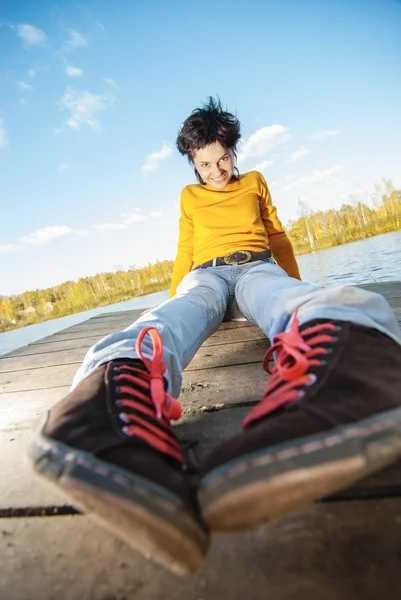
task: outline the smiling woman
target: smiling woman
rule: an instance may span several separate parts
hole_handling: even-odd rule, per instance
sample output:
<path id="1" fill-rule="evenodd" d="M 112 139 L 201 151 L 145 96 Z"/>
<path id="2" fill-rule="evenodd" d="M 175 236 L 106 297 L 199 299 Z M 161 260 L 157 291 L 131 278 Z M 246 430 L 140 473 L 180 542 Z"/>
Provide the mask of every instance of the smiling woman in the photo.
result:
<path id="1" fill-rule="evenodd" d="M 255 170 L 234 177 L 235 148 L 240 136 L 239 120 L 211 98 L 206 105 L 194 111 L 185 121 L 176 141 L 179 149 L 194 164 L 199 183 L 187 185 L 182 192 L 179 241 L 169 299 L 145 314 L 124 330 L 106 336 L 90 348 L 74 379 L 72 391 L 52 409 L 31 453 L 37 471 L 67 489 L 76 500 L 132 545 L 176 572 L 195 572 L 201 567 L 209 544 L 209 530 L 239 530 L 301 508 L 400 458 L 401 404 L 401 335 L 393 313 L 383 296 L 350 286 L 317 287 L 301 281 L 291 245 L 279 219 L 263 175 Z M 201 466 L 198 490 L 193 488 L 180 444 L 170 421 L 179 420 L 182 410 L 177 398 L 182 389 L 182 373 L 204 341 L 218 329 L 233 298 L 247 319 L 258 326 L 273 342 L 262 363 L 267 372 L 273 352 L 277 361 L 261 400 L 245 418 L 241 433 L 216 448 Z"/>

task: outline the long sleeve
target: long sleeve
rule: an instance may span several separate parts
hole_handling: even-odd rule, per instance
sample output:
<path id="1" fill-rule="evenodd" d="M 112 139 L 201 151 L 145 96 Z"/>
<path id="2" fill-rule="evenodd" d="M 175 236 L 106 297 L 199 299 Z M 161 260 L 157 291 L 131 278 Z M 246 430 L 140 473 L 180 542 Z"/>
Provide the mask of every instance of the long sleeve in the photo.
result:
<path id="1" fill-rule="evenodd" d="M 193 238 L 193 225 L 192 218 L 185 206 L 185 187 L 181 195 L 180 210 L 181 211 L 179 223 L 179 238 L 176 258 L 174 264 L 172 280 L 169 295 L 170 298 L 176 294 L 176 290 L 179 284 L 185 275 L 191 271 L 193 264 L 193 249 L 194 245 Z"/>
<path id="2" fill-rule="evenodd" d="M 278 216 L 276 207 L 273 205 L 270 193 L 264 177 L 260 173 L 262 191 L 260 203 L 261 213 L 262 218 L 269 240 L 269 246 L 278 265 L 291 277 L 301 280 L 299 269 L 295 256 L 292 245 L 284 229 Z"/>

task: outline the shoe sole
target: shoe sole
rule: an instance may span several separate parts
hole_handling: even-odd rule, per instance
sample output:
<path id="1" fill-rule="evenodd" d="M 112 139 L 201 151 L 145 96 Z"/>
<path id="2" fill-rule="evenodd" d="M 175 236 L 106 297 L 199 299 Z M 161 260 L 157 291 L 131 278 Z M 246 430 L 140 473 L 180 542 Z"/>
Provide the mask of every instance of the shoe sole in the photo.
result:
<path id="1" fill-rule="evenodd" d="M 154 560 L 176 574 L 182 575 L 199 571 L 203 563 L 208 547 L 209 537 L 207 532 L 186 509 L 179 498 L 163 488 L 152 482 L 95 458 L 91 454 L 79 452 L 41 434 L 32 442 L 29 454 L 36 472 L 46 478 L 48 483 L 71 498 L 73 505 L 97 520 L 103 526 L 133 547 L 146 557 Z"/>
<path id="2" fill-rule="evenodd" d="M 203 519 L 213 530 L 224 531 L 239 530 L 258 525 L 305 507 L 315 501 L 338 491 L 394 462 L 401 457 L 401 409 L 397 409 L 360 422 L 356 425 L 345 426 L 319 435 L 305 437 L 289 443 L 277 445 L 256 453 L 245 455 L 210 472 L 202 479 L 199 491 L 199 497 Z"/>

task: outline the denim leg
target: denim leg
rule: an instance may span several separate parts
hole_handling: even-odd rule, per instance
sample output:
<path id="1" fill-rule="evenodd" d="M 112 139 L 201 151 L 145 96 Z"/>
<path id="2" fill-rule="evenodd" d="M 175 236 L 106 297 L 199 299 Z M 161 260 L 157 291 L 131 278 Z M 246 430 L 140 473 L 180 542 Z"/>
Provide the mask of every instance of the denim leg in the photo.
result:
<path id="1" fill-rule="evenodd" d="M 200 346 L 219 326 L 223 320 L 229 297 L 229 286 L 224 277 L 220 276 L 217 268 L 193 271 L 186 275 L 178 287 L 175 296 L 144 315 L 123 331 L 110 334 L 102 339 L 89 349 L 80 368 L 74 378 L 72 387 L 76 386 L 79 382 L 100 365 L 111 360 L 121 358 L 138 358 L 135 348 L 136 340 L 141 330 L 146 327 L 153 327 L 157 329 L 163 341 L 163 358 L 167 366 L 168 390 L 173 396 L 178 397 L 181 391 L 182 371 L 188 364 Z M 148 334 L 143 340 L 141 349 L 144 357 L 152 358 L 152 344 Z"/>
<path id="2" fill-rule="evenodd" d="M 237 282 L 235 292 L 239 308 L 250 321 L 256 324 L 271 338 L 276 334 L 289 329 L 291 317 L 297 308 L 300 323 L 304 323 L 316 318 L 332 319 L 348 321 L 379 330 L 401 344 L 401 333 L 394 314 L 386 299 L 381 295 L 352 286 L 346 285 L 330 286 L 325 288 L 312 285 L 287 276 L 285 272 L 272 261 L 255 263 L 254 267 L 240 273 Z"/>

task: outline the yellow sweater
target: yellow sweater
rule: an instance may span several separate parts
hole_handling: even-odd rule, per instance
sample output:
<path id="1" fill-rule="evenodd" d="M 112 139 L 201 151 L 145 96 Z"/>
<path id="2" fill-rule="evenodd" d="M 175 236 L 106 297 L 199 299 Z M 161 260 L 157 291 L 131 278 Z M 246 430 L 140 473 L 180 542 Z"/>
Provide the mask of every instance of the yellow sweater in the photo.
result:
<path id="1" fill-rule="evenodd" d="M 208 184 L 204 185 L 196 184 L 186 186 L 181 194 L 178 250 L 174 266 L 170 297 L 175 295 L 177 287 L 185 275 L 194 267 L 202 263 L 238 250 L 246 250 L 256 252 L 270 248 L 277 263 L 292 277 L 301 279 L 292 246 L 277 215 L 276 209 L 273 205 L 267 184 L 262 174 L 256 171 L 251 171 L 229 182 L 223 190 L 217 190 Z"/>

